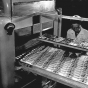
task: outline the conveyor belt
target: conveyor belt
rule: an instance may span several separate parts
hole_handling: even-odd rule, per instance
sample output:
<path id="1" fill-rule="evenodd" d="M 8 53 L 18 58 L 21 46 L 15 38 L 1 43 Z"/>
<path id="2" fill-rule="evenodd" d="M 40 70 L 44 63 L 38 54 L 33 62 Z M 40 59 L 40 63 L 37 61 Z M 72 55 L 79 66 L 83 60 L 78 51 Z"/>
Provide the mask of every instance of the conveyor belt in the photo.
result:
<path id="1" fill-rule="evenodd" d="M 88 49 L 84 47 L 85 48 L 81 47 L 72 45 L 60 42 L 51 41 L 46 39 L 39 38 L 40 41 L 52 44 L 58 45 L 70 48 L 83 51 L 88 51 Z"/>
<path id="2" fill-rule="evenodd" d="M 49 71 L 45 70 L 44 69 L 33 66 L 31 68 L 29 65 L 29 67 L 25 65 L 23 65 L 21 64 L 23 69 L 27 71 L 32 72 L 34 73 L 42 76 L 50 79 L 63 84 L 66 85 L 67 85 L 73 88 L 88 88 L 88 86 L 86 84 L 78 82 L 79 81 L 75 81 L 71 79 L 65 77 L 54 73 Z"/>
<path id="3" fill-rule="evenodd" d="M 56 81 L 61 81 L 59 80 L 66 82 L 66 84 L 74 85 L 75 85 L 82 88 L 88 88 L 88 56 L 84 55 L 81 56 L 76 58 L 77 57 L 73 58 L 69 56 L 68 57 L 64 57 L 64 52 L 66 52 L 60 49 L 54 48 L 48 46 L 44 48 L 39 49 L 41 50 L 33 54 L 28 56 L 27 54 L 27 59 L 25 59 L 26 57 L 22 59 L 21 60 L 21 64 L 23 68 L 29 71 L 35 72 L 40 75 L 48 77 L 50 77 L 50 78 L 55 80 Z M 65 81 L 66 79 L 67 81 L 67 82 Z M 69 82 L 70 79 L 70 84 Z M 73 81 L 73 84 L 72 83 Z"/>

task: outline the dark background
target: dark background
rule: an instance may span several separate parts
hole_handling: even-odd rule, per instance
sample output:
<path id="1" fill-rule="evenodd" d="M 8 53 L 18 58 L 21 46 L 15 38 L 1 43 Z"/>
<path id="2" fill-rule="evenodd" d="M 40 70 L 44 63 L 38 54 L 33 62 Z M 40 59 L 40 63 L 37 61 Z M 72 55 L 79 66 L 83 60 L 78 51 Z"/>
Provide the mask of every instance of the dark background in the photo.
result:
<path id="1" fill-rule="evenodd" d="M 82 17 L 88 18 L 88 0 L 56 0 L 56 8 L 55 6 L 56 10 L 58 8 L 62 8 L 62 14 L 65 15 L 69 16 L 78 15 Z M 67 31 L 71 26 L 71 21 L 69 20 L 63 19 L 62 22 L 62 33 L 61 31 L 62 37 L 66 37 L 66 33 Z M 88 22 L 83 22 L 85 21 L 81 22 L 82 27 L 88 30 Z"/>
<path id="2" fill-rule="evenodd" d="M 62 10 L 62 14 L 67 15 L 80 15 L 82 17 L 88 17 L 88 0 L 56 0 L 56 8 L 60 8 L 61 6 Z"/>

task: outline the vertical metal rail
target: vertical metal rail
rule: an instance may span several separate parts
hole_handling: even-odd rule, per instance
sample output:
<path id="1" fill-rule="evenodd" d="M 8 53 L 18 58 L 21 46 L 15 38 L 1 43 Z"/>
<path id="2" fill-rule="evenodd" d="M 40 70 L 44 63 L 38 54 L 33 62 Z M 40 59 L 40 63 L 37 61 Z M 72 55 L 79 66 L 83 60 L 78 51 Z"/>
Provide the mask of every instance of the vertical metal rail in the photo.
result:
<path id="1" fill-rule="evenodd" d="M 60 37 L 61 36 L 61 32 L 62 20 L 62 9 L 60 9 L 60 14 L 59 18 L 57 13 L 54 21 L 54 35 Z"/>
<path id="2" fill-rule="evenodd" d="M 42 15 L 40 13 L 40 37 L 42 37 Z"/>
<path id="3" fill-rule="evenodd" d="M 53 22 L 54 26 L 53 24 L 54 30 L 54 35 L 57 36 L 58 36 L 58 17 L 56 16 L 54 20 L 54 24 Z"/>
<path id="4" fill-rule="evenodd" d="M 61 33 L 62 27 L 62 9 L 60 9 L 60 16 L 59 21 L 60 19 L 59 26 L 59 35 L 57 36 L 61 37 Z"/>

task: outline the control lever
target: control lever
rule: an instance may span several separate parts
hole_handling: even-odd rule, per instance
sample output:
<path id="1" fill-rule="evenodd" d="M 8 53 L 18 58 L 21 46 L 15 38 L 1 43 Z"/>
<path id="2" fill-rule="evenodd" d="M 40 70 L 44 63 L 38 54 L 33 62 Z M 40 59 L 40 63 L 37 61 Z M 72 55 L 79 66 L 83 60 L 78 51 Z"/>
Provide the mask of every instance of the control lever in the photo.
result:
<path id="1" fill-rule="evenodd" d="M 7 32 L 8 35 L 12 35 L 14 28 L 15 30 L 15 25 L 12 23 L 7 23 L 4 28 Z"/>

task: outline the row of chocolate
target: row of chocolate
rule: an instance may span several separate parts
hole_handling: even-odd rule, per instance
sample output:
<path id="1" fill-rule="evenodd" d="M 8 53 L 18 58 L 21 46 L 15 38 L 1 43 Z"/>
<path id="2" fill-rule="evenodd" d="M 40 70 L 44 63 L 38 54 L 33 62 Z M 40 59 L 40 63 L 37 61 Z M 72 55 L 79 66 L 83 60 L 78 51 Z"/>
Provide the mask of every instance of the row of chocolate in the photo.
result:
<path id="1" fill-rule="evenodd" d="M 82 48 L 84 48 L 88 49 L 88 43 L 86 42 L 75 42 L 74 40 L 66 38 L 60 37 L 55 36 L 47 34 L 45 34 L 40 37 L 41 38 L 45 40 L 56 42 L 58 43 L 58 42 L 70 45 L 75 46 Z"/>
<path id="2" fill-rule="evenodd" d="M 34 49 L 26 55 L 22 58 L 24 59 L 21 59 L 21 61 L 28 64 L 33 65 L 39 68 L 41 68 L 54 73 L 60 75 L 74 80 L 77 81 L 87 84 L 88 84 L 88 56 L 86 55 L 84 55 L 72 58 L 68 55 L 69 56 L 65 56 L 65 52 L 64 50 L 55 48 L 48 46 L 43 45 L 43 46 L 38 47 Z"/>

